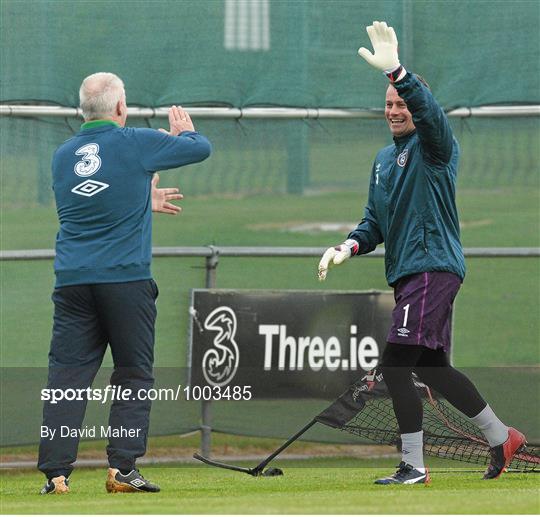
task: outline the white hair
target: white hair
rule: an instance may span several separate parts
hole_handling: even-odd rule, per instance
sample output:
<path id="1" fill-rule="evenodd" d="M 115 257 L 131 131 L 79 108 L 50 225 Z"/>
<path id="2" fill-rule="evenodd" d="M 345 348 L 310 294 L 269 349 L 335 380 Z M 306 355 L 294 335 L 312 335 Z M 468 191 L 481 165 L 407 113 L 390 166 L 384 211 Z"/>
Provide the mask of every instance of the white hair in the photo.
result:
<path id="1" fill-rule="evenodd" d="M 116 106 L 119 101 L 125 100 L 125 95 L 124 84 L 120 78 L 113 73 L 99 72 L 91 75 L 85 78 L 82 83 L 79 91 L 80 105 L 85 120 L 92 120 L 111 117 L 115 112 Z"/>

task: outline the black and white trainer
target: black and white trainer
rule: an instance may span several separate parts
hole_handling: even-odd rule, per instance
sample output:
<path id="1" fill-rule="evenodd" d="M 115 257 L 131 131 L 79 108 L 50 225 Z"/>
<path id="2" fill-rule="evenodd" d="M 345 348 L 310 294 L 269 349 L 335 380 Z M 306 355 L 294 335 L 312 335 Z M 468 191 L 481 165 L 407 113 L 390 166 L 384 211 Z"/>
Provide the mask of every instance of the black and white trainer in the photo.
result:
<path id="1" fill-rule="evenodd" d="M 117 468 L 109 468 L 106 484 L 106 489 L 108 493 L 125 492 L 150 492 L 154 493 L 160 491 L 160 487 L 150 482 L 144 478 L 140 472 L 136 469 L 131 470 L 128 474 L 124 475 Z"/>
<path id="2" fill-rule="evenodd" d="M 409 465 L 402 461 L 399 465 L 397 470 L 393 475 L 376 480 L 374 483 L 383 485 L 396 484 L 429 484 L 430 482 L 429 470 L 427 468 L 421 469 L 417 469 Z"/>
<path id="3" fill-rule="evenodd" d="M 69 491 L 69 479 L 62 475 L 60 476 L 54 477 L 48 480 L 40 491 L 40 495 L 55 494 L 67 494 Z"/>

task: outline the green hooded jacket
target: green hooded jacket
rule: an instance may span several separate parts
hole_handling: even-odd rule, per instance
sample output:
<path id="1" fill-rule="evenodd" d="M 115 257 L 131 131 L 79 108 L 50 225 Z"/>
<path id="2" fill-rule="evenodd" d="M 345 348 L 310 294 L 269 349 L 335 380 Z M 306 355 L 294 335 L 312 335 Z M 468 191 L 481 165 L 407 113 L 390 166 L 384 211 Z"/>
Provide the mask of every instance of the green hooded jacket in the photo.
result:
<path id="1" fill-rule="evenodd" d="M 463 279 L 465 275 L 465 263 L 460 238 L 458 215 L 455 200 L 456 179 L 459 155 L 459 146 L 453 135 L 447 117 L 430 92 L 413 74 L 407 73 L 401 81 L 394 83 L 395 88 L 411 113 L 416 130 L 410 134 L 402 137 L 394 137 L 394 144 L 379 151 L 374 162 L 370 182 L 368 201 L 362 222 L 347 236 L 359 243 L 358 255 L 369 253 L 380 243 L 385 243 L 385 264 L 387 281 L 392 287 L 400 278 L 416 273 L 436 271 L 452 272 Z"/>

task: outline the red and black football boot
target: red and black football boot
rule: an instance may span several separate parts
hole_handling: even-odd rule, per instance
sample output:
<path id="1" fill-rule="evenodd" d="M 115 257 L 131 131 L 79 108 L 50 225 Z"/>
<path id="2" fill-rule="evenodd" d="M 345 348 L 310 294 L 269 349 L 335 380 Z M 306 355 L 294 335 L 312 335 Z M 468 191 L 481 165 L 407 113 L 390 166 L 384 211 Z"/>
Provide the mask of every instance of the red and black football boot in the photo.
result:
<path id="1" fill-rule="evenodd" d="M 484 474 L 483 479 L 497 479 L 507 468 L 515 454 L 521 450 L 527 443 L 524 435 L 516 429 L 509 427 L 508 438 L 503 444 L 490 448 L 491 459 L 488 467 Z"/>

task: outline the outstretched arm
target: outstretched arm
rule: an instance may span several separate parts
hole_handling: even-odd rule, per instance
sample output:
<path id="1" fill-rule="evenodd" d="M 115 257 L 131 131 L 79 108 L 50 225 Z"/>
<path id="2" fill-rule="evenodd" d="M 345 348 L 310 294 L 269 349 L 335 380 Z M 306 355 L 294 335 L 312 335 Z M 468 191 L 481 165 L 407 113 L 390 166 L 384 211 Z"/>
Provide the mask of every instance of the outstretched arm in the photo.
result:
<path id="1" fill-rule="evenodd" d="M 426 156 L 433 162 L 445 164 L 449 162 L 452 154 L 453 142 L 453 135 L 448 118 L 433 96 L 430 90 L 418 80 L 414 74 L 406 73 L 404 78 L 393 84 L 399 95 L 406 103 L 408 109 L 411 113 L 422 149 Z"/>
<path id="2" fill-rule="evenodd" d="M 199 162 L 207 158 L 211 152 L 211 146 L 208 140 L 202 135 L 195 131 L 192 121 L 188 113 L 180 107 L 172 106 L 169 110 L 169 118 L 170 130 L 168 131 L 162 128 L 158 131 L 147 128 L 132 128 L 139 143 L 140 156 L 143 167 L 149 172 L 161 171 Z"/>

